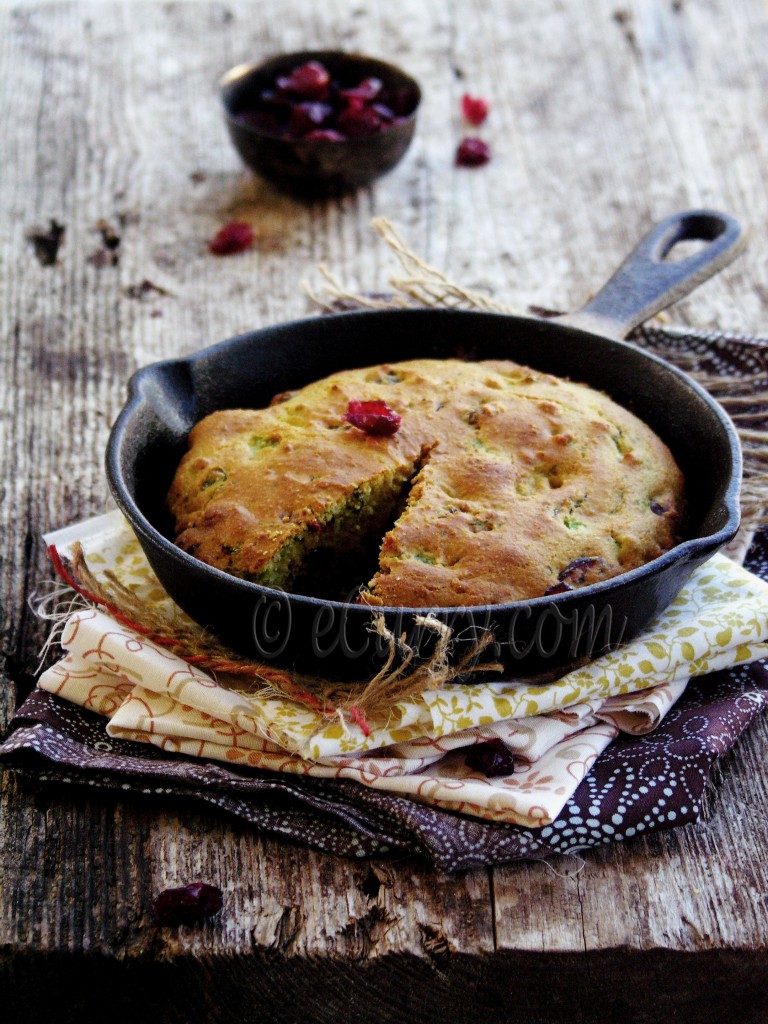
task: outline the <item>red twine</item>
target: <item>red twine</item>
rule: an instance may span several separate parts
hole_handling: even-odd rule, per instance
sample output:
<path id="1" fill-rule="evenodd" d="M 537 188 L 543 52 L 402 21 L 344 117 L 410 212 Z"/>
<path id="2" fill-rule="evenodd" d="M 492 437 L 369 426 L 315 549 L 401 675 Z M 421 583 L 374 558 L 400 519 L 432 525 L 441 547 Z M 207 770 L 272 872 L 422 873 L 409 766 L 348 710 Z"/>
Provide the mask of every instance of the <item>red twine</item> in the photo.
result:
<path id="1" fill-rule="evenodd" d="M 356 706 L 352 705 L 350 708 L 350 713 L 355 721 L 361 729 L 366 737 L 371 736 L 371 730 L 364 716 Z"/>

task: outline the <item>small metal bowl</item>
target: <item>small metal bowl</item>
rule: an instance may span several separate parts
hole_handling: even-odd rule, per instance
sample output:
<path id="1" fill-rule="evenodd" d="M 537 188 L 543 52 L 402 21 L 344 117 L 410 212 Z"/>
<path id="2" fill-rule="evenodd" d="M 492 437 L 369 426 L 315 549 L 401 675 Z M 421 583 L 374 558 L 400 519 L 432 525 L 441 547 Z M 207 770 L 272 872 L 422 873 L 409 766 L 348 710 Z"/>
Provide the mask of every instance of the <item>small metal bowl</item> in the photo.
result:
<path id="1" fill-rule="evenodd" d="M 392 169 L 401 160 L 413 137 L 421 94 L 418 82 L 393 65 L 364 56 L 336 51 L 302 51 L 277 56 L 259 64 L 242 64 L 231 69 L 221 78 L 220 86 L 226 121 L 233 144 L 246 165 L 285 191 L 302 196 L 319 197 L 342 193 L 363 187 Z M 382 93 L 396 103 L 396 121 L 374 134 L 335 141 L 290 136 L 248 119 L 248 113 L 257 109 L 264 91 L 273 87 L 276 79 L 310 60 L 320 62 L 327 68 L 333 81 L 343 88 L 351 88 L 367 78 L 378 78 L 383 84 Z"/>

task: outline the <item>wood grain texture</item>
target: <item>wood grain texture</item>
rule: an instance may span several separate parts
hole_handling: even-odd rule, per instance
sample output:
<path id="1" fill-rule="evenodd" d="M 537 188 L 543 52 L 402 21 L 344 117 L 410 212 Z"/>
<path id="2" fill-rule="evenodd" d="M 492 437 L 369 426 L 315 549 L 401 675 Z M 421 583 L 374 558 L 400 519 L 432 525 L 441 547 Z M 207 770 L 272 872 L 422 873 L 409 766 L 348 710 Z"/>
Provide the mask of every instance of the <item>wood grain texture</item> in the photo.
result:
<path id="1" fill-rule="evenodd" d="M 748 254 L 669 313 L 671 321 L 747 333 L 768 333 L 768 100 L 768 20 L 760 0 L 474 0 L 462 4 L 440 0 L 284 0 L 280 3 L 23 4 L 0 9 L 0 299 L 0 518 L 6 683 L 2 700 L 3 725 L 31 681 L 45 630 L 26 603 L 50 576 L 39 532 L 102 511 L 109 502 L 101 458 L 131 371 L 158 358 L 186 353 L 255 326 L 303 316 L 309 307 L 300 285 L 324 261 L 351 287 L 383 289 L 395 265 L 367 225 L 374 215 L 389 216 L 417 252 L 452 276 L 512 302 L 575 308 L 597 288 L 652 221 L 680 208 L 704 205 L 728 209 L 753 227 Z M 352 863 L 265 839 L 229 819 L 170 804 L 50 787 L 0 774 L 0 993 L 17 1020 L 45 1020 L 52 986 L 58 985 L 58 1020 L 86 1020 L 109 1000 L 113 1020 L 134 1018 L 149 986 L 162 980 L 167 993 L 155 1010 L 159 1021 L 332 1021 L 598 1021 L 765 1021 L 768 1009 L 766 724 L 760 721 L 721 766 L 700 824 L 567 860 L 446 876 L 415 860 Z M 416 140 L 400 167 L 373 188 L 339 201 L 305 206 L 243 172 L 227 139 L 217 103 L 216 80 L 234 63 L 313 45 L 341 46 L 397 60 L 421 81 L 425 96 Z M 200 928 L 156 929 L 148 915 L 152 894 L 192 877 L 206 877 L 225 889 L 226 911 Z M 494 161 L 478 172 L 455 169 L 452 154 L 463 133 L 457 102 L 465 89 L 492 98 L 493 113 L 481 132 L 494 149 Z M 224 261 L 208 254 L 207 239 L 233 216 L 250 220 L 258 233 L 254 250 Z M 41 266 L 26 235 L 54 218 L 67 229 L 56 265 Z M 117 264 L 102 266 L 101 220 L 121 235 Z"/>

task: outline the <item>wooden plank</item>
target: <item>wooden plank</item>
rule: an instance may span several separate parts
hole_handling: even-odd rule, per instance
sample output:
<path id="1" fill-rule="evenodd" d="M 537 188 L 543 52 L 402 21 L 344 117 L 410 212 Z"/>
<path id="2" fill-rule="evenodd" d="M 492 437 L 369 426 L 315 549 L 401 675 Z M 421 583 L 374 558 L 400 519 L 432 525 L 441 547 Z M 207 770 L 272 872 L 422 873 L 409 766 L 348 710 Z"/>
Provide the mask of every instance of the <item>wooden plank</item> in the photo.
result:
<path id="1" fill-rule="evenodd" d="M 300 284 L 322 260 L 352 286 L 381 289 L 396 265 L 367 227 L 372 215 L 389 215 L 417 251 L 456 278 L 514 302 L 574 307 L 599 285 L 651 221 L 681 207 L 706 204 L 731 210 L 759 227 L 767 221 L 766 146 L 757 117 L 765 90 L 766 22 L 758 0 L 714 0 L 706 4 L 645 0 L 617 5 L 607 0 L 493 0 L 448 6 L 437 0 L 326 1 L 284 0 L 282 4 L 141 4 L 101 4 L 21 5 L 0 10 L 0 80 L 2 151 L 0 249 L 0 478 L 4 571 L 0 575 L 9 675 L 28 688 L 45 628 L 28 610 L 27 595 L 50 575 L 38 531 L 101 511 L 109 499 L 100 459 L 131 370 L 150 361 L 187 352 L 257 325 L 303 316 L 308 306 Z M 768 741 L 761 723 L 730 758 L 707 819 L 700 826 L 586 855 L 584 868 L 563 861 L 446 876 L 416 861 L 353 863 L 269 841 L 224 818 L 158 803 L 41 787 L 0 775 L 0 987 L 25 996 L 29 1020 L 42 1013 L 41 970 L 72 984 L 98 962 L 103 969 L 93 999 L 173 965 L 164 1020 L 215 1019 L 240 1007 L 240 1019 L 428 1019 L 507 1019 L 511 999 L 519 1020 L 596 1020 L 625 978 L 620 1002 L 627 1021 L 651 1020 L 647 981 L 671 1021 L 692 1006 L 701 1021 L 729 1018 L 704 981 L 719 974 L 763 1012 L 755 986 L 764 985 L 765 787 L 760 771 Z M 243 171 L 227 140 L 216 101 L 215 80 L 232 63 L 316 43 L 394 57 L 423 82 L 425 98 L 417 139 L 402 165 L 372 189 L 337 202 L 308 205 L 284 197 Z M 749 254 L 670 313 L 671 320 L 747 332 L 768 329 L 768 299 L 763 280 L 768 240 L 755 230 Z M 147 916 L 152 893 L 195 875 L 223 884 L 229 910 L 202 928 L 158 933 Z M 494 148 L 494 161 L 478 172 L 453 168 L 453 149 L 464 131 L 457 102 L 465 89 L 492 98 L 493 112 L 482 132 Z M 207 239 L 233 215 L 254 221 L 259 244 L 242 257 L 218 261 L 207 252 Z M 67 228 L 57 265 L 40 266 L 25 233 L 53 217 Z M 96 266 L 102 218 L 121 235 L 118 265 Z M 212 1008 L 204 986 L 225 979 L 236 993 Z M 146 280 L 163 288 L 135 299 L 130 290 Z M 245 995 L 261 1008 L 242 1016 Z M 5 717 L 17 698 L 5 687 Z"/>

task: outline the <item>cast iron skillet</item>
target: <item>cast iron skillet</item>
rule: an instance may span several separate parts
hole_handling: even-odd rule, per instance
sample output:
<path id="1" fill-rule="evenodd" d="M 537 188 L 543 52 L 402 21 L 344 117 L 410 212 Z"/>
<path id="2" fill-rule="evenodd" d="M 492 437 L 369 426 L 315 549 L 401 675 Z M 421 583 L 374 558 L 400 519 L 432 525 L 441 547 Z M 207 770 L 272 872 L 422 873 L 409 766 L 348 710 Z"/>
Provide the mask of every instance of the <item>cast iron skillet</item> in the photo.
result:
<path id="1" fill-rule="evenodd" d="M 242 653 L 336 679 L 361 678 L 382 663 L 384 650 L 369 630 L 373 610 L 358 605 L 285 593 L 247 582 L 206 565 L 176 547 L 164 500 L 193 423 L 214 410 L 230 407 L 264 407 L 277 392 L 297 388 L 341 369 L 422 357 L 512 360 L 602 389 L 649 424 L 669 445 L 686 477 L 690 519 L 688 538 L 653 562 L 618 577 L 571 592 L 502 605 L 431 610 L 433 615 L 453 628 L 459 655 L 483 629 L 492 629 L 497 643 L 492 651 L 516 677 L 550 672 L 630 638 L 671 602 L 692 571 L 733 536 L 739 523 L 738 496 L 741 462 L 738 439 L 728 417 L 700 387 L 664 360 L 617 339 L 727 264 L 744 245 L 740 224 L 723 213 L 701 210 L 675 214 L 654 227 L 606 285 L 581 311 L 557 320 L 443 310 L 403 310 L 345 313 L 268 327 L 228 340 L 186 358 L 159 362 L 138 371 L 130 381 L 128 402 L 114 425 L 107 450 L 107 473 L 114 497 L 131 524 L 162 584 L 183 609 Z M 425 609 L 382 608 L 388 626 L 427 656 L 434 633 L 416 621 Z M 677 242 L 694 239 L 707 243 L 682 260 L 665 259 Z"/>

